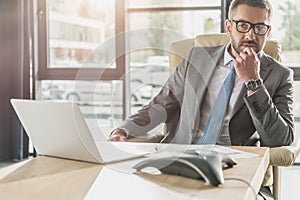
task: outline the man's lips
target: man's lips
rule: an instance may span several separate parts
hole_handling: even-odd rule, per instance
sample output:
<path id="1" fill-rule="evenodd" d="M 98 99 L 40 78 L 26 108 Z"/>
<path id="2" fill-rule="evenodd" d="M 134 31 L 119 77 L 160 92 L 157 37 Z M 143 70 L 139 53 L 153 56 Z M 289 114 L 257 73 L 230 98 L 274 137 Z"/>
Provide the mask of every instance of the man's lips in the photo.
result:
<path id="1" fill-rule="evenodd" d="M 241 44 L 241 46 L 248 47 L 256 48 L 257 47 L 256 43 L 252 42 L 245 42 Z"/>
<path id="2" fill-rule="evenodd" d="M 240 50 L 241 52 L 245 51 L 246 48 L 250 48 L 253 49 L 257 54 L 259 50 L 258 51 L 258 47 L 256 43 L 254 42 L 243 42 L 245 43 L 241 43 L 240 47 L 241 49 Z"/>

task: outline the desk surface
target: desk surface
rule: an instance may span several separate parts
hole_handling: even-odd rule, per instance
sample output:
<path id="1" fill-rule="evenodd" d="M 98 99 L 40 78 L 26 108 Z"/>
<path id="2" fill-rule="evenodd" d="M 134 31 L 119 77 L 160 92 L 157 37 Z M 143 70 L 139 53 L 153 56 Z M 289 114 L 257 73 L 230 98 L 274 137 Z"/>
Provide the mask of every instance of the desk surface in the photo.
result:
<path id="1" fill-rule="evenodd" d="M 237 149 L 258 154 L 258 157 L 237 160 L 238 164 L 235 168 L 224 170 L 225 183 L 217 188 L 206 184 L 202 181 L 171 175 L 161 174 L 157 175 L 149 174 L 137 174 L 127 173 L 110 165 L 103 165 L 49 157 L 42 156 L 19 163 L 15 165 L 0 169 L 0 199 L 83 199 L 91 187 L 98 176 L 99 189 L 102 199 L 142 199 L 157 199 L 222 199 L 255 199 L 253 191 L 245 182 L 249 182 L 257 194 L 263 179 L 264 175 L 269 163 L 269 148 L 247 147 L 231 147 Z M 230 180 L 228 179 L 241 179 L 245 181 Z"/>

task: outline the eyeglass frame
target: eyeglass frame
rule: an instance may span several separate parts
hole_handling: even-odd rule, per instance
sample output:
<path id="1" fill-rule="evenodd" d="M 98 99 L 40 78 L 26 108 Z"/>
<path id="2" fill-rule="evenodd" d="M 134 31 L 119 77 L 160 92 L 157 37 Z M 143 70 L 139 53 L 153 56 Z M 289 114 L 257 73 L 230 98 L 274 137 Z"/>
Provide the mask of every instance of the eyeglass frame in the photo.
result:
<path id="1" fill-rule="evenodd" d="M 252 29 L 253 29 L 255 34 L 258 35 L 262 36 L 266 35 L 266 34 L 271 26 L 263 23 L 258 23 L 254 24 L 250 22 L 242 20 L 235 20 L 231 19 L 230 21 L 235 23 L 236 25 L 236 30 L 241 33 L 247 33 Z M 241 23 L 239 22 L 243 22 L 249 24 L 250 24 L 249 30 L 244 32 L 239 30 L 238 29 L 238 23 Z M 266 32 L 264 34 L 260 34 L 256 33 L 255 25 L 256 26 L 258 25 L 262 25 L 267 27 Z"/>

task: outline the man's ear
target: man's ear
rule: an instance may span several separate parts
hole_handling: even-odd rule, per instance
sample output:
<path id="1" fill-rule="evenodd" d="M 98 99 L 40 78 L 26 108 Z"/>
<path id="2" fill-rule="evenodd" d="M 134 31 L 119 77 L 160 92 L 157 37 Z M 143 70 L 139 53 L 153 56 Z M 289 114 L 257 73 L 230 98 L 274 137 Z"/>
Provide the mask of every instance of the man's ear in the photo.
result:
<path id="1" fill-rule="evenodd" d="M 232 24 L 230 20 L 228 18 L 225 22 L 225 25 L 227 36 L 230 36 L 232 28 Z"/>
<path id="2" fill-rule="evenodd" d="M 272 26 L 270 26 L 267 33 L 267 37 L 269 37 L 272 30 Z"/>

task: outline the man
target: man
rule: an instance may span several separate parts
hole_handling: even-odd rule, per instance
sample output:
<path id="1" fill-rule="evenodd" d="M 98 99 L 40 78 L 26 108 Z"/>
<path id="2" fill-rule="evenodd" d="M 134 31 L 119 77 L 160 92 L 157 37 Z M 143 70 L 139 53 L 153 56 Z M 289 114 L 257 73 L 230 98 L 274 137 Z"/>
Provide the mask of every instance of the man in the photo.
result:
<path id="1" fill-rule="evenodd" d="M 178 66 L 176 71 L 168 80 L 161 91 L 151 102 L 125 121 L 123 125 L 113 131 L 109 137 L 109 141 L 126 141 L 128 137 L 139 137 L 163 122 L 172 123 L 170 128 L 162 142 L 191 144 L 199 144 L 204 136 L 205 128 L 208 122 L 220 89 L 233 63 L 236 75 L 233 88 L 219 135 L 216 143 L 222 145 L 253 145 L 253 138 L 257 138 L 262 146 L 272 147 L 292 144 L 294 137 L 294 127 L 292 110 L 293 104 L 293 71 L 283 66 L 262 51 L 273 27 L 270 26 L 272 10 L 269 0 L 232 0 L 229 10 L 229 18 L 226 22 L 226 31 L 231 43 L 221 47 L 193 47 L 184 61 Z"/>

